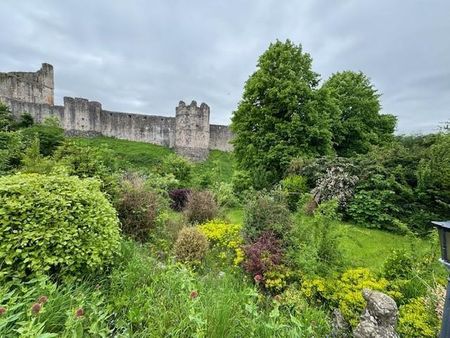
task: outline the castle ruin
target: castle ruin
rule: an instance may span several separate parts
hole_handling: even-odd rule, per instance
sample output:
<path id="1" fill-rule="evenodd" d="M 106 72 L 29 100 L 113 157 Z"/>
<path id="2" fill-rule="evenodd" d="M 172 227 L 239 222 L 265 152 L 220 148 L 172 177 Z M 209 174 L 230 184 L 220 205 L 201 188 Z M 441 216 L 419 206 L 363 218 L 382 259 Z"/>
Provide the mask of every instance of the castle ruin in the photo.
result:
<path id="1" fill-rule="evenodd" d="M 54 74 L 52 65 L 44 63 L 38 72 L 18 72 L 0 73 L 0 101 L 6 103 L 16 118 L 25 113 L 29 113 L 37 124 L 49 117 L 56 117 L 68 135 L 77 136 L 108 136 L 127 140 L 145 142 L 173 148 L 181 155 L 195 161 L 200 161 L 206 159 L 210 150 L 215 149 L 225 151 L 232 151 L 232 146 L 230 142 L 232 135 L 228 126 L 210 124 L 210 107 L 203 102 L 199 107 L 195 101 L 188 105 L 181 101 L 176 109 L 175 117 L 158 116 L 110 111 L 103 109 L 101 103 L 81 98 L 64 97 L 64 106 L 54 105 Z"/>

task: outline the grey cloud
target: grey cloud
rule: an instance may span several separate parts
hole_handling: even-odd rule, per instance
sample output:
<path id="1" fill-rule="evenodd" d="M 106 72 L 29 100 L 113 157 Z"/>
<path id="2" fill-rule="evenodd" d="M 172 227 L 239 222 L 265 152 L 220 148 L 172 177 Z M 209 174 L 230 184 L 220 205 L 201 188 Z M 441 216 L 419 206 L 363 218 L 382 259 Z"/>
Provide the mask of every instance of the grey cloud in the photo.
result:
<path id="1" fill-rule="evenodd" d="M 0 33 L 0 71 L 35 70 L 43 62 L 50 62 L 55 66 L 56 100 L 61 103 L 63 96 L 80 96 L 101 102 L 108 110 L 131 111 L 172 116 L 179 99 L 205 101 L 211 106 L 213 123 L 227 124 L 240 99 L 244 83 L 255 69 L 258 57 L 272 40 L 289 38 L 302 46 L 314 58 L 314 68 L 325 79 L 334 72 L 350 69 L 365 72 L 382 94 L 383 111 L 397 115 L 399 119 L 398 132 L 403 133 L 434 131 L 439 122 L 450 118 L 450 46 L 447 35 L 450 30 L 450 2 L 437 0 L 423 1 L 417 0 L 393 2 L 388 0 L 372 1 L 345 0 L 336 2 L 322 0 L 296 1 L 183 1 L 179 0 L 139 1 L 109 1 L 5 0 L 0 3 L 2 26 Z"/>

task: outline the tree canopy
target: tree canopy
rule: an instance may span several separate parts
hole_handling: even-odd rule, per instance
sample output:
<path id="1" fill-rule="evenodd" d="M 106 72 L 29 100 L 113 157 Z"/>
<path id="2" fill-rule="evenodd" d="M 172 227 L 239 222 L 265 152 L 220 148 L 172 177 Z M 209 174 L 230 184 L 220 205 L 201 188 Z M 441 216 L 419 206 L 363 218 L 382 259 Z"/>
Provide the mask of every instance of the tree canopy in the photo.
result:
<path id="1" fill-rule="evenodd" d="M 334 74 L 319 88 L 319 75 L 312 70 L 312 57 L 302 50 L 302 46 L 293 44 L 289 39 L 284 42 L 276 41 L 258 59 L 257 69 L 246 82 L 241 101 L 233 115 L 231 127 L 235 135 L 233 142 L 235 155 L 240 168 L 249 171 L 255 187 L 265 187 L 277 182 L 281 179 L 292 157 L 311 157 L 334 154 L 345 156 L 368 152 L 371 146 L 383 144 L 392 140 L 396 121 L 394 116 L 380 114 L 379 94 L 365 74 L 348 71 Z"/>
<path id="2" fill-rule="evenodd" d="M 328 110 L 336 109 L 327 92 L 316 89 L 319 82 L 319 75 L 312 71 L 312 59 L 310 55 L 302 51 L 301 45 L 297 46 L 288 40 L 284 42 L 278 41 L 270 45 L 267 51 L 260 56 L 257 66 L 257 71 L 252 74 L 245 85 L 242 99 L 232 118 L 232 129 L 235 133 L 234 144 L 235 155 L 240 165 L 244 169 L 250 170 L 256 186 L 263 186 L 268 185 L 280 179 L 284 170 L 292 157 L 302 155 L 310 156 L 327 154 L 332 152 L 332 138 Z"/>
<path id="3" fill-rule="evenodd" d="M 360 72 L 345 71 L 333 74 L 324 84 L 323 88 L 329 91 L 332 98 L 335 99 L 340 111 L 334 118 L 332 122 L 333 141 L 335 150 L 339 156 L 349 156 L 361 153 L 367 153 L 372 145 L 379 145 L 392 141 L 397 118 L 391 115 L 384 115 L 380 114 L 381 106 L 379 100 L 380 95 L 371 83 L 369 79 L 364 73 Z"/>

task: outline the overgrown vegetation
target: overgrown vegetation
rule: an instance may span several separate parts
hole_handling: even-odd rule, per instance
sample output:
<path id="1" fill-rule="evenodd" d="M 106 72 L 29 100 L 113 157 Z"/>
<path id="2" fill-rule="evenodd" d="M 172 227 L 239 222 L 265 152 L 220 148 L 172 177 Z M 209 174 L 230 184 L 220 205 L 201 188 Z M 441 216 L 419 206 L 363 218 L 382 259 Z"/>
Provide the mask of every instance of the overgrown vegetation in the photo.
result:
<path id="1" fill-rule="evenodd" d="M 258 69 L 245 84 L 243 97 L 233 117 L 233 128 L 236 134 L 234 154 L 212 151 L 207 161 L 194 164 L 161 146 L 104 137 L 88 138 L 65 138 L 55 119 L 36 126 L 27 114 L 16 121 L 5 105 L 0 107 L 0 337 L 130 336 L 137 337 L 323 337 L 331 335 L 333 310 L 338 309 L 352 329 L 356 326 L 366 304 L 362 294 L 363 287 L 381 291 L 392 297 L 400 308 L 398 330 L 402 337 L 436 337 L 443 308 L 445 272 L 437 261 L 439 245 L 429 221 L 442 219 L 450 215 L 450 134 L 442 133 L 420 136 L 394 136 L 395 117 L 380 114 L 379 94 L 363 73 L 346 72 L 334 74 L 319 88 L 319 76 L 312 71 L 312 57 L 290 42 L 276 42 L 259 58 Z"/>

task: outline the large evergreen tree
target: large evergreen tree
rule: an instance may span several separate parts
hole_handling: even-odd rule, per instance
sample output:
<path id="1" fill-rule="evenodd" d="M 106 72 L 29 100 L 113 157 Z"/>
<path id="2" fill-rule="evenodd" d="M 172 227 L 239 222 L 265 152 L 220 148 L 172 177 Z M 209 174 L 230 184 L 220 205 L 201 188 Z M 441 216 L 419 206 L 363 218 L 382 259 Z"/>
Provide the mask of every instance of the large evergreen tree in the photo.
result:
<path id="1" fill-rule="evenodd" d="M 396 123 L 396 118 L 391 115 L 387 115 L 380 114 L 381 106 L 379 100 L 380 96 L 366 75 L 361 72 L 344 71 L 332 75 L 324 84 L 322 88 L 329 91 L 330 95 L 336 100 L 340 111 L 333 121 L 332 125 L 333 141 L 336 152 L 341 156 L 351 156 L 355 154 L 364 153 L 368 152 L 371 145 L 377 145 L 384 144 L 393 140 L 393 134 Z"/>
<path id="2" fill-rule="evenodd" d="M 236 158 L 241 168 L 249 171 L 256 186 L 261 187 L 269 185 L 279 180 L 292 157 L 302 155 L 310 156 L 327 154 L 332 152 L 332 138 L 329 115 L 337 110 L 326 90 L 316 90 L 320 76 L 312 70 L 312 60 L 309 54 L 303 52 L 301 45 L 297 46 L 288 40 L 284 42 L 276 41 L 260 56 L 257 66 L 257 70 L 253 73 L 245 84 L 243 96 L 232 118 L 232 129 L 235 135 L 233 143 Z"/>

